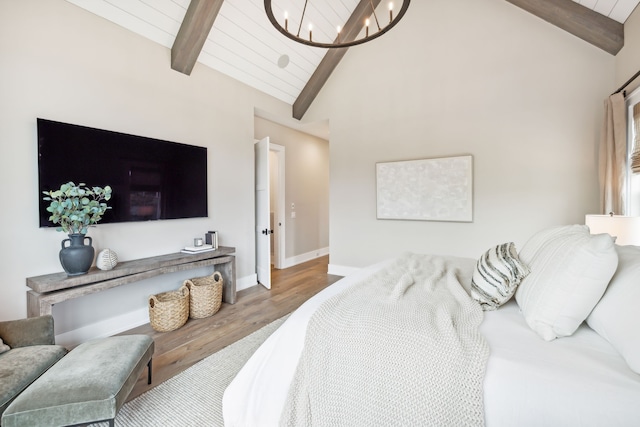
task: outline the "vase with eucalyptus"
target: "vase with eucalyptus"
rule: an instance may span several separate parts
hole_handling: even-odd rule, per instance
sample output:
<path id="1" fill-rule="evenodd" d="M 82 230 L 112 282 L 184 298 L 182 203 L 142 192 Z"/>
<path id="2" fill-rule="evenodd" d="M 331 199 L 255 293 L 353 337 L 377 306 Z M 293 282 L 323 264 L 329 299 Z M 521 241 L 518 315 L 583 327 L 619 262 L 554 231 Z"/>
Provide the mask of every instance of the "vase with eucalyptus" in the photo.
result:
<path id="1" fill-rule="evenodd" d="M 87 273 L 93 262 L 95 251 L 92 245 L 92 239 L 86 235 L 89 227 L 98 223 L 106 211 L 111 208 L 105 203 L 111 198 L 112 190 L 110 186 L 100 187 L 88 187 L 83 183 L 76 185 L 73 181 L 61 185 L 60 189 L 56 190 L 43 191 L 43 200 L 51 202 L 46 210 L 51 214 L 49 220 L 54 224 L 58 224 L 57 230 L 66 232 L 70 237 L 62 241 L 59 255 L 61 264 L 68 276 L 82 275 Z M 88 245 L 84 244 L 88 241 Z"/>

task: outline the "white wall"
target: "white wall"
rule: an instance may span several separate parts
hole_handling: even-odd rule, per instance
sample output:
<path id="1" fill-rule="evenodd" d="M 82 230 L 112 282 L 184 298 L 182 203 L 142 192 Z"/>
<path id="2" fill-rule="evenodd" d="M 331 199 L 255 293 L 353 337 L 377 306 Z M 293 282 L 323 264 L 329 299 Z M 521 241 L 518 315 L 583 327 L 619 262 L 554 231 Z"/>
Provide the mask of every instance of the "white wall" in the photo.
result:
<path id="1" fill-rule="evenodd" d="M 637 7 L 624 24 L 624 29 L 625 41 L 624 46 L 616 56 L 616 86 L 612 91 L 616 90 L 632 77 L 640 68 L 640 56 L 638 52 L 640 48 L 640 8 Z M 627 94 L 640 86 L 640 77 L 627 86 Z"/>
<path id="2" fill-rule="evenodd" d="M 503 0 L 434 0 L 412 3 L 406 16 L 391 32 L 373 42 L 349 50 L 304 118 L 310 120 L 328 117 L 331 125 L 330 215 L 331 271 L 363 266 L 408 251 L 477 257 L 491 245 L 513 240 L 520 248 L 529 236 L 541 228 L 558 224 L 583 223 L 585 214 L 596 211 L 598 204 L 596 146 L 599 135 L 603 101 L 614 85 L 616 58 Z M 470 223 L 376 220 L 375 162 L 452 156 L 471 153 L 474 160 L 474 221 Z"/>
<path id="3" fill-rule="evenodd" d="M 329 247 L 329 142 L 325 140 L 281 125 L 256 116 L 255 121 L 255 139 L 261 139 L 269 135 L 271 142 L 285 147 L 285 195 L 286 251 L 287 265 L 295 265 L 297 257 L 305 260 L 316 256 L 317 253 L 324 254 Z M 291 212 L 295 212 L 297 218 L 291 218 Z M 295 209 L 291 208 L 294 203 Z"/>
<path id="4" fill-rule="evenodd" d="M 0 1 L 0 53 L 0 191 L 2 195 L 0 253 L 0 319 L 26 317 L 26 277 L 62 271 L 57 255 L 64 235 L 52 229 L 38 229 L 38 205 L 36 123 L 37 117 L 208 147 L 209 165 L 209 218 L 141 223 L 99 225 L 89 231 L 97 250 L 108 247 L 116 251 L 122 261 L 176 252 L 210 229 L 220 230 L 220 245 L 236 247 L 238 277 L 240 281 L 255 280 L 253 127 L 255 108 L 283 115 L 290 113 L 289 106 L 198 64 L 189 77 L 171 70 L 169 50 L 62 0 Z M 95 331 L 124 327 L 145 318 L 148 294 L 179 287 L 183 279 L 208 272 L 204 270 L 174 274 L 55 305 L 56 333 L 63 334 L 95 324 Z"/>

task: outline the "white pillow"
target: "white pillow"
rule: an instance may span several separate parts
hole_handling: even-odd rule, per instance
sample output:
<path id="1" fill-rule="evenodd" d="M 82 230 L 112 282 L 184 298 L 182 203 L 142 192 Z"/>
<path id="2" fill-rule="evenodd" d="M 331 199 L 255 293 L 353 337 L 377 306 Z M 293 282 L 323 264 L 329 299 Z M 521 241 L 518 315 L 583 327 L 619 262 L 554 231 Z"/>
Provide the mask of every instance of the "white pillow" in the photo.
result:
<path id="1" fill-rule="evenodd" d="M 590 235 L 587 225 L 572 225 L 547 229 L 537 233 L 526 243 L 519 254 L 522 261 L 529 266 L 531 273 L 523 279 L 516 292 L 516 300 L 524 314 L 527 324 L 546 341 L 573 334 L 578 327 L 586 318 L 603 295 L 609 281 L 617 268 L 618 258 L 612 237 L 607 234 Z"/>
<path id="2" fill-rule="evenodd" d="M 514 243 L 510 242 L 495 246 L 483 254 L 478 261 L 472 278 L 470 295 L 481 304 L 483 310 L 488 311 L 495 310 L 509 300 L 514 294 L 519 283 L 529 272 L 529 268 L 520 261 Z"/>
<path id="3" fill-rule="evenodd" d="M 587 319 L 587 324 L 601 336 L 609 341 L 612 345 L 624 358 L 631 369 L 640 375 L 640 247 L 632 246 L 616 246 L 619 259 L 618 267 L 604 295 Z"/>

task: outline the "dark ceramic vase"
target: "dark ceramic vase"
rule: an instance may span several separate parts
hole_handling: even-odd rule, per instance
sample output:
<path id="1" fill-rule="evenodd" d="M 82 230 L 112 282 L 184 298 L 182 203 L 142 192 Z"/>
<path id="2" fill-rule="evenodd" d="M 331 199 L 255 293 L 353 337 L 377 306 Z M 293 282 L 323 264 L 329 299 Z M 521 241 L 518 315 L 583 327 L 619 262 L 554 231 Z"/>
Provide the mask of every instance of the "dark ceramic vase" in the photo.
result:
<path id="1" fill-rule="evenodd" d="M 61 244 L 62 248 L 59 253 L 60 261 L 64 270 L 68 276 L 73 276 L 86 274 L 90 268 L 93 262 L 95 251 L 92 246 L 92 238 L 75 232 L 74 234 L 69 234 L 69 239 L 64 239 Z M 87 238 L 89 240 L 88 245 L 84 245 Z M 66 245 L 67 241 L 70 244 Z"/>

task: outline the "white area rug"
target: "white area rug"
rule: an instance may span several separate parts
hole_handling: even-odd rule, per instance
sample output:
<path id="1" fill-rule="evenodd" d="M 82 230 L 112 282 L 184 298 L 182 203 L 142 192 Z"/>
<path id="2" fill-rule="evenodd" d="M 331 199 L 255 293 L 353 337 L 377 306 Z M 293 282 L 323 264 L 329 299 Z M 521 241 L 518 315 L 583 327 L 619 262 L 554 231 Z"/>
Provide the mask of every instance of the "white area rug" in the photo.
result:
<path id="1" fill-rule="evenodd" d="M 166 427 L 208 426 L 223 426 L 222 409 L 222 397 L 225 389 L 256 349 L 277 329 L 287 316 L 269 324 L 255 332 L 206 358 L 174 377 L 146 392 L 124 405 L 115 420 L 115 427 L 161 426 Z M 91 424 L 95 427 L 107 427 L 108 423 Z"/>

